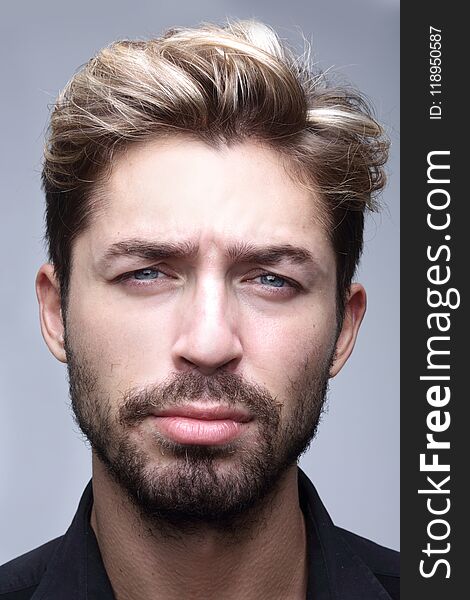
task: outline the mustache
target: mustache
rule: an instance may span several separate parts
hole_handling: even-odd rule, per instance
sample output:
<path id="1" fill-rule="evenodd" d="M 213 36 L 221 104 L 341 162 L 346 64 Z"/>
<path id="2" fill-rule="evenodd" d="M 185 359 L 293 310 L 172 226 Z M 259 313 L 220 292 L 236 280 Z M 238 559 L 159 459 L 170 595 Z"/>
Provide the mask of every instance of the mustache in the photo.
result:
<path id="1" fill-rule="evenodd" d="M 219 402 L 229 407 L 244 406 L 260 421 L 272 423 L 279 422 L 282 404 L 263 386 L 248 381 L 239 374 L 221 372 L 210 376 L 206 376 L 195 370 L 182 373 L 175 373 L 163 382 L 141 388 L 133 388 L 125 394 L 124 401 L 119 410 L 119 420 L 122 425 L 132 426 L 141 421 L 155 411 L 184 405 L 191 401 L 198 400 Z"/>

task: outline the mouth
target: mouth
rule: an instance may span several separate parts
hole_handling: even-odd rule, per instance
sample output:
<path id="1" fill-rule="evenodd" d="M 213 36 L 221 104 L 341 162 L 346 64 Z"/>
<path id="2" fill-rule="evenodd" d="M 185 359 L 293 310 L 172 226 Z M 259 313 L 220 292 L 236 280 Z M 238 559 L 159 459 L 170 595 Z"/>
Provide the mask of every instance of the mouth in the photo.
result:
<path id="1" fill-rule="evenodd" d="M 240 437 L 252 419 L 251 414 L 242 409 L 217 405 L 209 406 L 205 403 L 166 408 L 161 411 L 155 412 L 152 416 L 154 424 L 161 433 L 173 441 L 181 444 L 202 445 L 217 445 L 229 443 Z"/>

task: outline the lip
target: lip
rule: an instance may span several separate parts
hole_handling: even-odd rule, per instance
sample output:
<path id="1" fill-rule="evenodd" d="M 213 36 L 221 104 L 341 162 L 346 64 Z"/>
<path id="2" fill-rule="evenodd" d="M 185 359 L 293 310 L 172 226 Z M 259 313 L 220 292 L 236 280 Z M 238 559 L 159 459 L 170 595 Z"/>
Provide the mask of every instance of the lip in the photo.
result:
<path id="1" fill-rule="evenodd" d="M 154 424 L 163 435 L 173 441 L 181 444 L 202 445 L 218 445 L 230 442 L 239 437 L 248 426 L 251 416 L 243 410 L 219 405 L 213 406 L 192 404 L 184 406 L 171 407 L 153 414 Z"/>
<path id="2" fill-rule="evenodd" d="M 187 405 L 167 408 L 153 413 L 156 417 L 185 417 L 189 419 L 194 419 L 207 421 L 224 420 L 229 420 L 240 423 L 245 423 L 251 420 L 251 414 L 239 408 L 229 407 L 221 405 L 208 406 L 207 404 L 191 404 Z"/>

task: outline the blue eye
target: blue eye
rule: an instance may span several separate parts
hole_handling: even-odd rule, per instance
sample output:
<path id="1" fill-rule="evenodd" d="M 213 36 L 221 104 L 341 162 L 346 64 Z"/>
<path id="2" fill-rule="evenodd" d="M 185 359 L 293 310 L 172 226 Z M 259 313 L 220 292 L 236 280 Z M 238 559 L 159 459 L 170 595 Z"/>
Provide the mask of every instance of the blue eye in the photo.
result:
<path id="1" fill-rule="evenodd" d="M 133 272 L 133 275 L 135 279 L 140 280 L 150 280 L 157 279 L 161 273 L 159 270 L 151 268 L 146 268 L 144 269 L 138 270 Z"/>
<path id="2" fill-rule="evenodd" d="M 267 285 L 273 287 L 279 288 L 284 287 L 284 286 L 287 282 L 284 278 L 277 276 L 273 274 L 265 274 L 260 276 L 260 280 L 263 285 Z"/>

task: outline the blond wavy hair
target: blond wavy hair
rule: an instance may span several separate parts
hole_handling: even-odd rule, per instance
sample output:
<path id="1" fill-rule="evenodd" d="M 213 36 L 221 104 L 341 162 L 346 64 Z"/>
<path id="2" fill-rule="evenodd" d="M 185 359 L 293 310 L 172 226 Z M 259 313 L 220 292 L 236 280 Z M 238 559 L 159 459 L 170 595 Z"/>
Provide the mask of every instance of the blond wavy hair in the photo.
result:
<path id="1" fill-rule="evenodd" d="M 44 153 L 43 184 L 46 196 L 46 235 L 50 257 L 60 281 L 63 299 L 67 295 L 73 240 L 86 227 L 93 215 L 99 195 L 94 193 L 110 171 L 114 158 L 124 147 L 160 137 L 188 135 L 216 146 L 254 140 L 273 148 L 285 159 L 291 177 L 299 184 L 319 194 L 324 206 L 321 216 L 336 251 L 338 292 L 340 312 L 362 251 L 365 211 L 376 209 L 375 197 L 385 184 L 384 166 L 388 152 L 388 142 L 370 107 L 359 94 L 348 87 L 330 84 L 324 74 L 314 71 L 307 51 L 299 57 L 266 25 L 254 20 L 228 22 L 224 27 L 206 22 L 195 28 L 172 28 L 159 38 L 142 41 L 118 41 L 103 49 L 77 72 L 59 95 L 53 109 Z"/>

